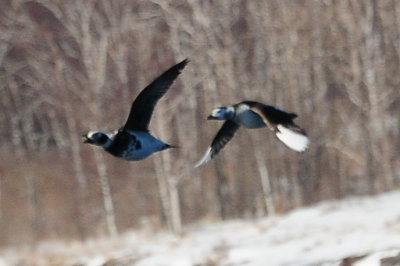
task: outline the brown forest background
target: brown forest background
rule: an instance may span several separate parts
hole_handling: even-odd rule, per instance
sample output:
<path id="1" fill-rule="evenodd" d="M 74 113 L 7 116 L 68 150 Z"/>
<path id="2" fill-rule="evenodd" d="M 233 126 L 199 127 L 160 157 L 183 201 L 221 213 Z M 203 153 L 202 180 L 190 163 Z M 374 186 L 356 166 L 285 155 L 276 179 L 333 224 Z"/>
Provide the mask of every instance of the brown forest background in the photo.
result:
<path id="1" fill-rule="evenodd" d="M 0 0 L 0 245 L 30 243 L 49 238 L 80 239 L 108 234 L 114 235 L 132 228 L 167 228 L 180 233 L 183 226 L 197 221 L 256 217 L 278 213 L 322 200 L 377 193 L 399 188 L 400 180 L 400 89 L 400 2 L 395 0 L 321 1 L 317 0 L 279 1 L 254 0 L 214 1 L 210 0 L 144 1 L 59 0 L 45 1 Z M 192 60 L 168 93 L 159 103 L 150 126 L 154 135 L 181 148 L 158 153 L 141 162 L 127 162 L 114 158 L 98 148 L 82 144 L 81 134 L 93 129 L 113 130 L 124 124 L 132 101 L 139 91 L 163 71 L 184 58 Z M 214 107 L 237 102 L 244 99 L 258 100 L 300 114 L 297 123 L 306 129 L 311 139 L 310 150 L 301 154 L 290 151 L 266 129 L 240 131 L 215 160 L 198 169 L 192 166 L 202 155 L 222 123 L 204 119 Z"/>

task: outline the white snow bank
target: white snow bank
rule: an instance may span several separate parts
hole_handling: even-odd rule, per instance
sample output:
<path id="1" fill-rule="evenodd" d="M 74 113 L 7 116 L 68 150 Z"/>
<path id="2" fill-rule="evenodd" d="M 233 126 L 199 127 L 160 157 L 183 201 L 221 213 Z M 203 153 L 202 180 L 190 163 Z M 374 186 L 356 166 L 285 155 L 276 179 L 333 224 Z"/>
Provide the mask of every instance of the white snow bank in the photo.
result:
<path id="1" fill-rule="evenodd" d="M 390 256 L 400 254 L 400 192 L 393 192 L 371 197 L 354 198 L 333 202 L 325 202 L 311 207 L 298 209 L 284 216 L 246 221 L 232 221 L 209 224 L 205 223 L 188 227 L 183 237 L 163 232 L 153 234 L 135 231 L 123 235 L 117 239 L 97 239 L 81 243 L 57 244 L 55 249 L 53 244 L 41 244 L 33 253 L 10 249 L 0 253 L 0 262 L 4 261 L 11 265 L 23 262 L 27 265 L 43 265 L 44 260 L 61 265 L 81 265 L 99 266 L 111 260 L 115 265 L 162 266 L 227 265 L 267 266 L 338 265 L 342 258 L 368 255 L 357 262 L 356 266 L 371 266 L 380 265 L 380 259 L 390 253 Z"/>

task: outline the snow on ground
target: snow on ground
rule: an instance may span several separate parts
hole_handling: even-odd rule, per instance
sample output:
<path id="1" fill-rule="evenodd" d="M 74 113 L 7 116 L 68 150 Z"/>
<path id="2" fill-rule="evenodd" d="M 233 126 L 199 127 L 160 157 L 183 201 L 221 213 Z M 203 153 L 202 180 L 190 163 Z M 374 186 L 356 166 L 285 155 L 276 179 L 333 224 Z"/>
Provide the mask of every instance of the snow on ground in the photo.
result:
<path id="1" fill-rule="evenodd" d="M 117 239 L 95 239 L 81 243 L 48 242 L 40 244 L 34 249 L 16 249 L 10 248 L 0 251 L 0 266 L 7 265 L 81 265 L 96 266 L 105 264 L 112 265 L 169 266 L 219 265 L 224 266 L 254 266 L 279 265 L 284 266 L 339 265 L 342 258 L 363 257 L 353 265 L 362 266 L 380 265 L 381 258 L 400 255 L 400 192 L 392 192 L 370 197 L 353 198 L 340 201 L 325 202 L 309 207 L 295 210 L 283 216 L 246 221 L 240 220 L 207 224 L 205 223 L 188 227 L 184 235 L 178 236 L 164 232 L 153 233 L 146 231 L 134 231 L 124 234 Z"/>

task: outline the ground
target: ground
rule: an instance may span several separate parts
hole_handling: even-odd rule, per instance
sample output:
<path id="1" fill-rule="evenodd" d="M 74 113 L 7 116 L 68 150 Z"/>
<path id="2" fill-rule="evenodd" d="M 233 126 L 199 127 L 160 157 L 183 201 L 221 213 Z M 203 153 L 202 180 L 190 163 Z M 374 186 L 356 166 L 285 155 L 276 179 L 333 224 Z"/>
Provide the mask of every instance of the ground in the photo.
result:
<path id="1" fill-rule="evenodd" d="M 366 266 L 385 265 L 400 265 L 400 192 L 391 192 L 375 196 L 351 198 L 340 201 L 325 202 L 312 206 L 295 210 L 283 216 L 269 217 L 253 220 L 238 220 L 214 223 L 205 222 L 187 227 L 184 234 L 179 236 L 166 232 L 155 233 L 145 230 L 128 232 L 115 239 L 94 239 L 81 243 L 47 242 L 39 244 L 34 250 L 30 248 L 7 248 L 0 251 L 0 266 L 11 265 L 85 265 L 89 266 L 108 265 L 170 266 L 210 266 L 217 265 L 234 266 L 238 265 L 255 266 L 277 265 L 281 266 L 348 265 Z"/>

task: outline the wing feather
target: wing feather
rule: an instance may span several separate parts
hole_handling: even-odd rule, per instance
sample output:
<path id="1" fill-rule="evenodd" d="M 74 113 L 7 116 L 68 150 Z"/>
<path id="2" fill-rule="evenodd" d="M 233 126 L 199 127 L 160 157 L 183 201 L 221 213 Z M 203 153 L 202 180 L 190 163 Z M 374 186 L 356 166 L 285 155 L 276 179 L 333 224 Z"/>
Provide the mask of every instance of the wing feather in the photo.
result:
<path id="1" fill-rule="evenodd" d="M 150 84 L 142 90 L 132 104 L 129 116 L 125 124 L 124 129 L 129 130 L 148 131 L 148 126 L 152 116 L 155 107 L 160 98 L 165 94 L 174 81 L 178 76 L 190 60 L 186 59 L 181 62 L 175 65 L 166 71 L 158 77 Z"/>
<path id="2" fill-rule="evenodd" d="M 211 160 L 214 156 L 218 154 L 221 149 L 231 140 L 236 132 L 239 128 L 240 126 L 232 121 L 230 120 L 226 120 L 223 125 L 214 138 L 210 146 L 207 150 L 203 156 L 195 165 L 195 167 L 198 167 L 206 163 Z"/>

